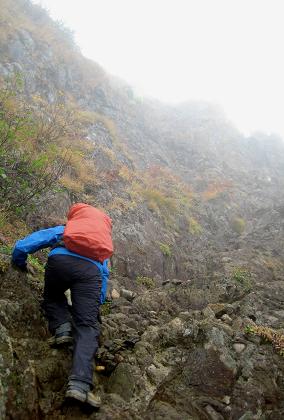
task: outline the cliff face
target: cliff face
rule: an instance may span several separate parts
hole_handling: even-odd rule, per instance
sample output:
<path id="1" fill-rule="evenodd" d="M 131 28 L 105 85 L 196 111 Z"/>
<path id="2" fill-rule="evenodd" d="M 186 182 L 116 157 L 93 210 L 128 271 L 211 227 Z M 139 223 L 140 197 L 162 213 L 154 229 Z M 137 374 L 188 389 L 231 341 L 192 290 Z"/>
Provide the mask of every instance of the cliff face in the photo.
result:
<path id="1" fill-rule="evenodd" d="M 248 241 L 255 229 L 267 221 L 266 215 L 273 211 L 276 219 L 283 202 L 283 142 L 277 138 L 260 135 L 246 139 L 229 123 L 219 109 L 208 104 L 194 103 L 173 107 L 166 106 L 153 101 L 142 102 L 134 97 L 130 87 L 109 77 L 95 64 L 83 58 L 73 45 L 69 35 L 49 20 L 44 12 L 25 1 L 3 1 L 3 8 L 0 74 L 6 77 L 17 71 L 24 77 L 26 95 L 32 97 L 38 95 L 52 103 L 58 96 L 59 92 L 64 93 L 66 100 L 88 115 L 85 138 L 94 145 L 93 158 L 95 162 L 97 185 L 84 191 L 86 198 L 107 209 L 116 221 L 114 234 L 117 244 L 116 262 L 125 273 L 133 277 L 140 275 L 187 278 L 186 268 L 188 255 L 193 256 L 196 246 L 199 252 L 207 252 L 211 247 L 222 249 L 232 242 Z M 172 261 L 164 260 L 159 243 L 172 246 Z M 65 206 L 60 197 L 61 217 L 71 202 L 68 197 Z M 45 217 L 54 212 L 55 206 L 45 209 Z M 77 200 L 86 199 L 84 194 L 73 194 Z M 140 254 L 141 249 L 146 258 L 141 262 Z"/>
<path id="2" fill-rule="evenodd" d="M 265 339 L 283 344 L 284 315 L 281 305 L 284 299 L 284 238 L 284 142 L 274 136 L 259 134 L 246 138 L 234 128 L 217 107 L 204 103 L 189 103 L 174 107 L 136 98 L 129 86 L 108 76 L 100 67 L 80 55 L 67 32 L 51 21 L 41 9 L 23 0 L 1 0 L 0 76 L 10 77 L 17 72 L 23 77 L 25 94 L 30 101 L 38 95 L 51 105 L 63 94 L 66 106 L 71 104 L 76 110 L 83 134 L 81 140 L 92 146 L 92 157 L 96 170 L 93 183 L 85 183 L 81 189 L 73 183 L 71 162 L 68 174 L 70 186 L 64 193 L 48 192 L 27 217 L 30 228 L 42 226 L 49 217 L 63 217 L 72 201 L 85 201 L 105 208 L 114 220 L 115 253 L 109 295 L 113 300 L 103 318 L 103 331 L 99 359 L 106 367 L 106 374 L 95 378 L 98 387 L 105 396 L 100 418 L 127 418 L 240 419 L 279 419 L 284 415 L 283 359 Z M 91 415 L 62 405 L 64 386 L 71 354 L 49 350 L 46 343 L 47 331 L 38 306 L 43 282 L 37 276 L 21 277 L 7 266 L 7 257 L 2 255 L 0 318 L 3 362 L 0 366 L 2 414 L 10 418 L 81 418 Z M 270 327 L 277 330 L 280 336 L 271 334 Z M 260 332 L 254 324 L 265 327 Z"/>

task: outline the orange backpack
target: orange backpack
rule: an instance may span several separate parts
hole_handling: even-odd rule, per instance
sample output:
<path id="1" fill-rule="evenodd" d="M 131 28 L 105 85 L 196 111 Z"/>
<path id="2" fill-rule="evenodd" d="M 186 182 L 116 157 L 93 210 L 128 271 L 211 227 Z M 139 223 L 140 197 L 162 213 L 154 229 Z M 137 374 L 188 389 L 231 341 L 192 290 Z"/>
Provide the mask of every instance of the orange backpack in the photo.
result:
<path id="1" fill-rule="evenodd" d="M 63 240 L 66 248 L 75 253 L 98 261 L 102 263 L 106 259 L 110 258 L 113 253 L 113 246 L 111 234 L 112 226 L 112 219 L 103 212 L 94 207 L 81 203 L 72 205 L 67 216 L 68 220 L 63 235 Z"/>

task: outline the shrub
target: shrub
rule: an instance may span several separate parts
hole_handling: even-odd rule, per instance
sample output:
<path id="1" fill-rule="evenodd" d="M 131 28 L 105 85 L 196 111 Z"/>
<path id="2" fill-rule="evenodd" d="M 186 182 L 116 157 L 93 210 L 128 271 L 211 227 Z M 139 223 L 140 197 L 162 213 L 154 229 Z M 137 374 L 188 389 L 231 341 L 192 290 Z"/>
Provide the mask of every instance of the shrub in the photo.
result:
<path id="1" fill-rule="evenodd" d="M 256 324 L 254 324 L 246 326 L 245 331 L 246 334 L 254 334 L 259 336 L 263 338 L 267 341 L 272 343 L 273 346 L 280 355 L 284 357 L 284 336 L 283 334 L 268 327 L 255 325 Z"/>
<path id="2" fill-rule="evenodd" d="M 43 265 L 38 258 L 33 255 L 28 255 L 28 261 L 32 266 L 34 268 L 40 273 L 43 274 L 45 270 Z"/>
<path id="3" fill-rule="evenodd" d="M 136 279 L 137 283 L 144 286 L 149 289 L 153 289 L 155 287 L 155 283 L 154 279 L 144 276 L 137 276 Z"/>
<path id="4" fill-rule="evenodd" d="M 206 190 L 202 192 L 201 196 L 202 196 L 205 201 L 208 201 L 213 200 L 217 198 L 225 192 L 228 191 L 232 188 L 232 184 L 230 181 L 222 180 L 216 180 L 208 185 Z"/>
<path id="5" fill-rule="evenodd" d="M 232 220 L 231 225 L 232 229 L 237 233 L 241 235 L 244 231 L 246 227 L 246 223 L 244 219 L 242 218 L 236 218 Z"/>
<path id="6" fill-rule="evenodd" d="M 4 273 L 9 269 L 10 265 L 10 259 L 8 259 L 8 258 L 4 256 L 4 259 L 0 254 L 0 273 Z"/>
<path id="7" fill-rule="evenodd" d="M 93 159 L 89 159 L 85 157 L 83 153 L 76 148 L 78 147 L 73 147 L 71 156 L 68 156 L 68 174 L 70 177 L 72 179 L 83 185 L 87 184 L 90 185 L 90 184 L 95 185 L 96 179 L 96 172 L 94 163 Z"/>
<path id="8" fill-rule="evenodd" d="M 109 301 L 107 301 L 103 303 L 100 308 L 100 313 L 102 316 L 106 316 L 110 314 L 111 313 L 111 309 L 112 303 Z"/>
<path id="9" fill-rule="evenodd" d="M 3 254 L 7 255 L 11 255 L 12 251 L 12 246 L 6 245 L 1 245 L 0 248 L 0 253 Z"/>
<path id="10" fill-rule="evenodd" d="M 132 173 L 126 165 L 122 165 L 119 170 L 119 176 L 124 180 L 128 182 L 132 181 L 133 175 Z"/>
<path id="11" fill-rule="evenodd" d="M 170 245 L 168 245 L 164 243 L 159 242 L 159 244 L 158 242 L 161 251 L 164 256 L 169 257 L 172 255 L 172 251 L 171 250 Z"/>
<path id="12" fill-rule="evenodd" d="M 7 250 L 8 250 L 10 245 L 12 248 L 12 246 L 16 240 L 27 235 L 29 231 L 26 225 L 23 221 L 18 218 L 18 216 L 11 212 L 9 213 L 4 213 L 3 219 L 3 223 L 1 225 L 1 233 L 4 237 L 6 242 L 4 246 L 8 246 Z M 0 216 L 1 218 L 1 214 L 0 212 Z"/>
<path id="13" fill-rule="evenodd" d="M 60 182 L 63 187 L 67 190 L 74 193 L 80 193 L 84 191 L 84 186 L 80 180 L 74 178 L 67 174 L 65 174 L 60 178 Z"/>
<path id="14" fill-rule="evenodd" d="M 58 152 L 59 148 L 54 142 L 66 134 L 67 128 L 71 123 L 64 110 L 62 114 L 56 104 L 52 112 L 51 117 L 43 111 L 41 103 L 36 112 L 32 106 L 27 104 L 21 93 L 21 80 L 17 75 L 13 80 L 9 81 L 4 85 L 0 86 L 0 187 L 1 191 L 0 204 L 0 211 L 21 211 L 31 206 L 34 198 L 38 197 L 48 190 L 53 189 L 57 181 L 68 165 L 67 151 L 64 157 Z"/>
<path id="15" fill-rule="evenodd" d="M 250 271 L 244 268 L 240 267 L 237 267 L 233 270 L 231 278 L 235 281 L 243 286 L 246 290 L 250 290 L 252 286 L 251 281 L 251 275 Z"/>
<path id="16" fill-rule="evenodd" d="M 176 211 L 177 209 L 176 205 L 175 200 L 171 197 L 166 196 L 165 194 L 157 189 L 144 189 L 143 191 L 142 189 L 142 194 L 147 201 L 148 202 L 148 206 L 151 210 L 156 211 L 167 212 L 172 213 Z"/>
<path id="17" fill-rule="evenodd" d="M 189 232 L 193 235 L 197 235 L 197 236 L 201 234 L 203 230 L 202 226 L 200 225 L 196 219 L 192 217 L 188 217 L 188 226 Z"/>
<path id="18" fill-rule="evenodd" d="M 132 210 L 137 207 L 137 203 L 134 201 L 130 201 L 126 200 L 121 197 L 114 197 L 108 205 L 107 207 L 108 211 L 116 209 L 119 209 L 125 212 L 131 210 Z"/>

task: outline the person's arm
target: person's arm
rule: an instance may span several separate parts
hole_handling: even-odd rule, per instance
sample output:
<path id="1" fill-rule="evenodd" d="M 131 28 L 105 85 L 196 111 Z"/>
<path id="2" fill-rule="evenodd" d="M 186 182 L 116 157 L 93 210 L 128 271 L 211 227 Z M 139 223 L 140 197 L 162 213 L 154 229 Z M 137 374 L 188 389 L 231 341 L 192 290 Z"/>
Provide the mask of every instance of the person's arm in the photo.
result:
<path id="1" fill-rule="evenodd" d="M 102 282 L 100 300 L 102 305 L 104 303 L 106 298 L 107 292 L 107 286 L 109 277 L 109 273 L 108 264 L 109 260 L 108 259 L 104 261 L 103 266 Z"/>
<path id="2" fill-rule="evenodd" d="M 36 231 L 22 239 L 17 241 L 14 247 L 12 254 L 12 263 L 21 268 L 25 268 L 28 254 L 30 254 L 44 248 L 49 247 L 55 244 L 60 240 L 65 228 L 63 225 L 47 229 Z"/>

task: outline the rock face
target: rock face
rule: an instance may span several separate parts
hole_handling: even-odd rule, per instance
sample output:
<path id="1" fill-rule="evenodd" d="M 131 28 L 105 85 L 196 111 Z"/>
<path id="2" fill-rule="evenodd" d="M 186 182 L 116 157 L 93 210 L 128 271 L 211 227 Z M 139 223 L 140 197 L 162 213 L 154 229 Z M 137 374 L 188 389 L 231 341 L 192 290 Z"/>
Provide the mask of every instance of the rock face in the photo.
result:
<path id="1" fill-rule="evenodd" d="M 66 33 L 56 26 L 41 9 L 24 0 L 5 0 L 3 7 L 3 22 L 0 40 L 0 76 L 7 77 L 19 72 L 23 76 L 26 95 L 31 97 L 37 94 L 52 104 L 61 91 L 81 110 L 99 116 L 98 120 L 88 125 L 86 140 L 95 145 L 94 159 L 97 170 L 98 182 L 96 187 L 86 188 L 87 198 L 107 210 L 115 221 L 114 234 L 116 249 L 114 263 L 121 274 L 133 278 L 140 276 L 165 280 L 169 278 L 188 279 L 195 275 L 198 270 L 201 276 L 212 275 L 219 255 L 225 252 L 224 258 L 230 258 L 230 252 L 242 254 L 244 267 L 256 253 L 263 253 L 263 263 L 270 265 L 274 271 L 283 264 L 284 152 L 283 141 L 275 136 L 254 135 L 246 139 L 231 125 L 218 107 L 204 103 L 190 103 L 174 107 L 168 106 L 149 100 L 138 100 L 127 85 L 110 77 L 97 65 L 82 57 Z M 74 197 L 71 192 L 69 197 L 47 195 L 43 201 L 45 214 L 41 214 L 41 220 L 53 215 L 62 217 L 72 200 L 86 200 L 85 195 Z M 32 214 L 29 219 L 31 225 L 38 228 L 37 215 Z M 171 252 L 166 254 L 161 245 L 170 246 Z M 20 28 L 14 19 L 15 12 L 21 23 Z M 155 180 L 160 189 L 157 194 Z M 164 189 L 161 196 L 161 186 L 164 182 Z"/>
<path id="2" fill-rule="evenodd" d="M 94 377 L 95 384 L 103 399 L 103 405 L 99 413 L 90 413 L 79 407 L 70 407 L 63 402 L 64 389 L 71 361 L 71 351 L 50 349 L 47 343 L 48 333 L 40 309 L 43 281 L 37 276 L 27 276 L 14 271 L 5 255 L 0 255 L 0 417 L 10 419 L 66 419 L 90 418 L 113 419 L 243 419 L 277 420 L 284 417 L 283 359 L 264 338 L 249 332 L 247 326 L 255 324 L 284 333 L 284 142 L 275 136 L 255 135 L 245 139 L 227 120 L 219 109 L 209 104 L 193 103 L 172 107 L 146 100 L 142 102 L 135 97 L 128 86 L 107 76 L 99 66 L 84 59 L 64 32 L 60 31 L 42 10 L 23 0 L 4 0 L 3 4 L 0 31 L 0 76 L 7 77 L 19 72 L 23 75 L 26 96 L 40 95 L 51 104 L 61 90 L 82 110 L 96 116 L 97 120 L 89 124 L 85 140 L 95 145 L 94 157 L 98 175 L 98 183 L 79 197 L 67 192 L 44 197 L 44 206 L 28 217 L 31 228 L 38 228 L 53 217 L 63 217 L 72 201 L 85 199 L 87 193 L 90 201 L 106 209 L 114 220 L 115 254 L 113 258 L 109 295 L 110 301 L 103 308 L 102 338 L 96 362 L 106 368 Z M 0 233 L 0 242 L 5 245 L 5 239 Z"/>
<path id="3" fill-rule="evenodd" d="M 102 395 L 103 405 L 98 413 L 86 412 L 85 407 L 71 406 L 64 402 L 64 393 L 72 355 L 71 350 L 49 348 L 46 325 L 39 308 L 43 284 L 36 276 L 21 274 L 8 267 L 1 276 L 0 289 L 1 295 L 0 308 L 1 360 L 0 371 L 1 395 L 1 418 L 46 419 L 96 418 L 105 419 L 113 418 L 146 419 L 160 418 L 175 419 L 281 419 L 284 414 L 284 359 L 276 353 L 271 344 L 255 335 L 246 333 L 246 327 L 253 324 L 252 318 L 266 327 L 271 325 L 272 312 L 275 324 L 283 329 L 283 314 L 281 310 L 270 311 L 276 303 L 272 295 L 277 290 L 277 301 L 284 300 L 284 289 L 276 287 L 269 292 L 265 282 L 258 289 L 258 293 L 244 289 L 232 298 L 225 279 L 219 283 L 226 291 L 216 291 L 208 279 L 200 285 L 198 281 L 169 282 L 165 285 L 151 289 L 116 274 L 113 279 L 117 289 L 132 292 L 134 298 L 130 300 L 123 297 L 117 297 L 103 306 L 101 342 L 96 361 L 97 365 L 104 366 L 104 370 L 94 374 L 95 389 Z"/>

